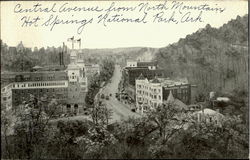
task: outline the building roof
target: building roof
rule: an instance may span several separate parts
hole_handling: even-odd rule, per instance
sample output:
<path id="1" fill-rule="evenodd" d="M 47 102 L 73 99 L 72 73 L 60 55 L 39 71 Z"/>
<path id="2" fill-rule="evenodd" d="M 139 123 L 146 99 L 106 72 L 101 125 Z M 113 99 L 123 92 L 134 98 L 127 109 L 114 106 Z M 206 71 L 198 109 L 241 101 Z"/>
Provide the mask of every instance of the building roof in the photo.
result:
<path id="1" fill-rule="evenodd" d="M 34 69 L 40 69 L 44 67 L 42 67 L 37 65 L 32 68 Z"/>
<path id="2" fill-rule="evenodd" d="M 181 109 L 188 109 L 186 104 L 185 104 L 180 100 L 176 98 L 175 97 L 174 104 L 180 108 Z"/>
<path id="3" fill-rule="evenodd" d="M 178 79 L 162 78 L 158 78 L 158 79 L 161 83 L 163 87 L 169 87 L 183 85 L 188 84 L 188 80 L 187 82 L 186 78 Z"/>
<path id="4" fill-rule="evenodd" d="M 151 80 L 151 83 L 160 83 L 160 82 L 157 78 L 153 78 L 155 79 Z"/>
<path id="5" fill-rule="evenodd" d="M 169 103 L 173 103 L 175 100 L 175 98 L 174 98 L 172 93 L 170 89 L 170 92 L 166 102 Z"/>
<path id="6" fill-rule="evenodd" d="M 214 110 L 207 108 L 204 109 L 200 111 L 195 112 L 198 113 L 203 113 L 207 115 L 213 115 L 220 116 L 224 116 L 222 114 Z"/>
<path id="7" fill-rule="evenodd" d="M 139 77 L 136 79 L 140 80 L 144 80 L 145 78 L 142 73 L 141 73 Z"/>
<path id="8" fill-rule="evenodd" d="M 179 108 L 180 109 L 188 109 L 188 106 L 185 104 L 180 100 L 176 98 L 174 98 L 174 97 L 171 91 L 170 91 L 169 95 L 167 99 L 164 103 L 170 103 Z"/>
<path id="9" fill-rule="evenodd" d="M 157 64 L 157 62 L 155 61 L 149 61 L 147 62 L 143 61 L 145 62 L 139 61 L 141 62 L 137 62 L 137 66 L 140 67 L 145 67 L 152 66 L 156 66 Z"/>
<path id="10" fill-rule="evenodd" d="M 13 79 L 18 80 L 16 79 L 17 77 L 19 82 L 20 79 L 20 82 L 25 81 L 36 81 L 51 80 L 49 81 L 56 80 L 63 80 L 67 79 L 67 75 L 65 71 L 38 71 L 34 72 L 10 72 L 2 74 L 1 75 L 1 81 L 10 81 L 8 80 L 15 78 Z M 24 79 L 27 78 L 29 79 Z"/>

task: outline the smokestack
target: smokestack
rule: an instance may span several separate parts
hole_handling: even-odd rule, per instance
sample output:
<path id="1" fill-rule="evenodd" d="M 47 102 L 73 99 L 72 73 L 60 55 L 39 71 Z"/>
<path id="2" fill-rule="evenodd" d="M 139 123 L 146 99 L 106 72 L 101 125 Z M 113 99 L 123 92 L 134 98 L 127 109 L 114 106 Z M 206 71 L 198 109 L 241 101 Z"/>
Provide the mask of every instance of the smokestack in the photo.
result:
<path id="1" fill-rule="evenodd" d="M 63 56 L 64 52 L 64 42 L 63 45 L 62 52 L 59 52 L 59 60 L 60 66 L 64 66 L 64 54 Z"/>
<path id="2" fill-rule="evenodd" d="M 63 53 L 62 51 L 62 64 L 64 67 L 64 62 Z"/>
<path id="3" fill-rule="evenodd" d="M 59 52 L 59 65 L 61 66 L 62 65 L 61 62 L 61 52 Z"/>

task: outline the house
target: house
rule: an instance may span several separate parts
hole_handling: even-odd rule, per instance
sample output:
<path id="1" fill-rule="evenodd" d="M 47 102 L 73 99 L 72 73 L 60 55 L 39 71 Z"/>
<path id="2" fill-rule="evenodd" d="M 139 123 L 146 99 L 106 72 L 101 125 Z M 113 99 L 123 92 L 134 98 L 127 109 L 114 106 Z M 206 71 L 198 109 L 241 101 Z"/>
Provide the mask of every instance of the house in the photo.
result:
<path id="1" fill-rule="evenodd" d="M 221 126 L 221 124 L 224 118 L 224 115 L 223 115 L 217 111 L 207 108 L 203 109 L 202 109 L 199 111 L 194 112 L 193 116 L 194 116 L 197 121 L 197 122 L 201 122 L 210 123 Z"/>

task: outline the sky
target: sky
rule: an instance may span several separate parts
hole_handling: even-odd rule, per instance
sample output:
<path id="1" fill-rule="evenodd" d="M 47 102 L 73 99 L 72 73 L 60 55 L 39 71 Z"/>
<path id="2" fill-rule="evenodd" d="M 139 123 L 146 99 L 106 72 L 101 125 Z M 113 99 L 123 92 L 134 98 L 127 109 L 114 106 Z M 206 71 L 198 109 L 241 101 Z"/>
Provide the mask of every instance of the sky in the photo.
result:
<path id="1" fill-rule="evenodd" d="M 9 1 L 1 2 L 1 39 L 10 46 L 16 46 L 21 41 L 23 42 L 24 46 L 32 48 L 36 47 L 40 48 L 41 47 L 53 46 L 58 47 L 64 42 L 70 47 L 71 43 L 66 40 L 72 36 L 82 39 L 82 43 L 81 48 L 108 48 L 131 47 L 151 47 L 155 48 L 164 47 L 172 43 L 177 42 L 180 38 L 184 38 L 189 34 L 195 33 L 198 29 L 203 28 L 208 24 L 217 28 L 228 22 L 228 21 L 237 17 L 237 15 L 242 16 L 248 13 L 248 1 L 212 1 L 208 2 L 200 1 L 193 1 L 185 2 L 185 4 L 190 6 L 195 5 L 201 5 L 206 3 L 210 6 L 225 8 L 225 11 L 221 13 L 211 11 L 202 13 L 202 18 L 203 22 L 191 23 L 181 23 L 177 24 L 171 23 L 153 23 L 153 16 L 160 11 L 156 11 L 148 12 L 148 23 L 108 23 L 106 27 L 100 23 L 98 25 L 96 17 L 97 17 L 101 14 L 105 14 L 105 12 L 97 13 L 98 12 L 57 13 L 14 13 L 14 9 L 17 4 L 21 4 L 22 8 L 32 8 L 33 5 L 39 3 L 32 1 L 23 1 L 19 2 Z M 81 35 L 77 33 L 78 25 L 56 25 L 51 32 L 49 27 L 41 27 L 39 22 L 37 27 L 21 27 L 22 23 L 21 19 L 25 16 L 33 18 L 37 16 L 42 18 L 41 22 L 48 19 L 51 15 L 55 16 L 57 15 L 62 19 L 89 19 L 94 16 L 93 24 L 86 25 Z M 62 2 L 45 1 L 39 2 L 44 7 L 50 7 L 56 2 L 56 10 L 65 3 L 69 6 L 97 6 L 107 8 L 113 3 L 109 1 L 101 1 L 97 2 L 89 1 Z M 138 6 L 139 1 L 116 1 L 114 6 L 124 6 L 129 7 Z M 122 14 L 126 17 L 143 17 L 143 12 L 120 12 L 117 14 Z M 153 6 L 164 2 L 150 1 L 149 4 Z M 177 19 L 183 16 L 183 14 L 178 14 L 177 9 L 175 12 Z M 164 13 L 168 18 L 173 11 L 167 11 Z M 192 11 L 192 14 L 198 16 L 201 11 Z M 171 1 L 167 1 L 167 6 L 171 7 Z M 110 15 L 115 14 L 113 11 Z"/>

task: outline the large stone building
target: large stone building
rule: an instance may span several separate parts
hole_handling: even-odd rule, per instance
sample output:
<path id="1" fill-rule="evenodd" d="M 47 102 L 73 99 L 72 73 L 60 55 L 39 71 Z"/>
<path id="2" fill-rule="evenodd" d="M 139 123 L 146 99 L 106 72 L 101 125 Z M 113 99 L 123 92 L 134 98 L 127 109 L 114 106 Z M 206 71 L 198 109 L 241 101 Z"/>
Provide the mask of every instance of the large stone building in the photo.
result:
<path id="1" fill-rule="evenodd" d="M 67 68 L 63 67 L 56 71 L 47 71 L 40 67 L 35 67 L 34 72 L 23 72 L 7 73 L 3 73 L 1 78 L 1 82 L 3 82 L 1 89 L 1 101 L 3 106 L 8 109 L 12 108 L 15 109 L 19 105 L 23 103 L 29 99 L 31 95 L 35 96 L 37 99 L 41 99 L 47 96 L 48 100 L 55 99 L 64 106 L 66 111 L 73 111 L 77 113 L 85 109 L 85 98 L 87 90 L 87 84 L 86 68 L 83 60 L 77 59 L 77 50 L 72 50 L 70 54 L 70 63 Z"/>
<path id="2" fill-rule="evenodd" d="M 145 77 L 149 79 L 153 79 L 155 77 L 164 77 L 165 75 L 165 74 L 164 70 L 160 69 L 157 67 L 157 63 L 156 61 L 150 62 L 145 62 L 129 61 L 128 59 L 126 67 L 124 67 L 122 71 L 123 85 L 124 91 L 132 102 L 135 101 L 135 82 L 138 77 L 142 74 Z"/>
<path id="3" fill-rule="evenodd" d="M 143 112 L 149 109 L 151 109 L 157 106 L 162 104 L 169 99 L 173 98 L 174 97 L 182 102 L 187 105 L 191 103 L 193 100 L 192 92 L 193 88 L 191 84 L 188 83 L 187 79 L 180 79 L 172 80 L 168 78 L 155 78 L 150 80 L 146 78 L 141 74 L 136 80 L 136 107 L 137 111 Z"/>

